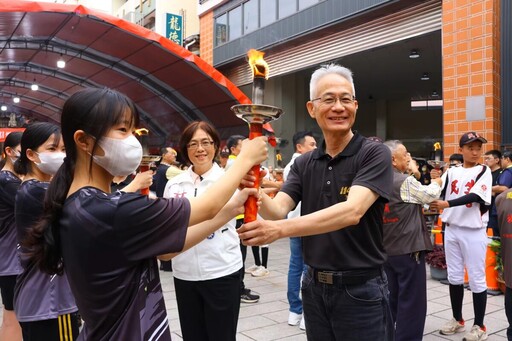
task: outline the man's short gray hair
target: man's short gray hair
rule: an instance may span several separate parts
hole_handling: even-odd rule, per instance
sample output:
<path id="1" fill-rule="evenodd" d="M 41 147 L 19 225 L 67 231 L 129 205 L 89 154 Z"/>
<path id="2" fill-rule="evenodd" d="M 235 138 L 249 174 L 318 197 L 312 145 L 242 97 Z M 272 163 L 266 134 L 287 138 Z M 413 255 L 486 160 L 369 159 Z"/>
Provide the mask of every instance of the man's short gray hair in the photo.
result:
<path id="1" fill-rule="evenodd" d="M 392 155 L 394 154 L 400 145 L 404 145 L 403 144 L 400 140 L 388 140 L 384 142 L 384 145 L 388 147 L 390 150 Z"/>
<path id="2" fill-rule="evenodd" d="M 352 94 L 355 98 L 355 88 L 353 80 L 352 71 L 345 67 L 333 63 L 324 65 L 319 68 L 313 72 L 310 82 L 310 100 L 314 99 L 316 95 L 317 85 L 318 81 L 325 76 L 331 74 L 335 74 L 339 75 L 347 80 L 351 84 L 352 90 Z"/>

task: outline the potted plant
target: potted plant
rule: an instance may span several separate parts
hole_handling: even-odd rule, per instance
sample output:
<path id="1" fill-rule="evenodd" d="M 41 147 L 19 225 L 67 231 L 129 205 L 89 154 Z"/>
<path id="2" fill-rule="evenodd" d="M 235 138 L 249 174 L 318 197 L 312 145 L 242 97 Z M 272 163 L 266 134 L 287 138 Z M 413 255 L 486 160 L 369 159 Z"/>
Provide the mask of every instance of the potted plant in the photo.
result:
<path id="1" fill-rule="evenodd" d="M 430 265 L 431 278 L 436 280 L 440 280 L 447 279 L 447 268 L 445 254 L 443 245 L 435 245 L 432 251 L 428 253 L 425 258 L 426 263 Z"/>
<path id="2" fill-rule="evenodd" d="M 496 261 L 495 269 L 498 273 L 497 278 L 498 285 L 502 293 L 505 293 L 506 288 L 504 279 L 503 278 L 503 271 L 504 269 L 503 264 L 503 260 L 501 254 L 501 240 L 498 238 L 493 238 L 491 242 L 489 244 L 490 249 L 495 253 L 495 263 Z"/>

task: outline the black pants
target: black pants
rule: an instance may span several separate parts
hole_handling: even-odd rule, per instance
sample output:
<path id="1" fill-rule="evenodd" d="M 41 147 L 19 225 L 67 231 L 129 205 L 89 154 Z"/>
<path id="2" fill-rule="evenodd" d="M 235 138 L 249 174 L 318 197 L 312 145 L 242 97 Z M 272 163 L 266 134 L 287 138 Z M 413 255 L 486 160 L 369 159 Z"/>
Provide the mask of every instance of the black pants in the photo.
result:
<path id="1" fill-rule="evenodd" d="M 232 274 L 220 278 L 203 281 L 187 281 L 174 278 L 178 310 L 183 340 L 188 341 L 201 341 L 211 340 L 236 341 L 236 336 L 240 305 L 240 270 Z"/>
<path id="2" fill-rule="evenodd" d="M 72 341 L 78 339 L 79 329 L 79 318 L 77 313 L 68 314 L 62 315 L 55 319 L 27 322 L 20 322 L 24 341 Z"/>
<path id="3" fill-rule="evenodd" d="M 426 285 L 425 253 L 421 252 L 418 261 L 409 254 L 396 256 L 389 256 L 387 261 L 384 266 L 388 279 L 390 295 L 390 305 L 394 322 L 396 323 L 395 336 L 395 341 L 422 341 L 427 308 Z"/>
<path id="4" fill-rule="evenodd" d="M 242 267 L 240 275 L 240 294 L 242 294 L 245 289 L 244 279 L 245 275 L 245 262 L 247 254 L 247 246 L 245 246 L 242 242 L 242 240 L 240 240 L 240 248 L 242 256 Z M 236 220 L 236 224 L 235 227 L 236 229 L 240 228 L 243 224 L 244 220 L 243 218 Z"/>
<path id="5" fill-rule="evenodd" d="M 0 276 L 0 292 L 2 300 L 5 310 L 12 311 L 14 310 L 14 305 L 13 301 L 14 297 L 14 291 L 17 275 L 12 275 L 10 276 Z"/>

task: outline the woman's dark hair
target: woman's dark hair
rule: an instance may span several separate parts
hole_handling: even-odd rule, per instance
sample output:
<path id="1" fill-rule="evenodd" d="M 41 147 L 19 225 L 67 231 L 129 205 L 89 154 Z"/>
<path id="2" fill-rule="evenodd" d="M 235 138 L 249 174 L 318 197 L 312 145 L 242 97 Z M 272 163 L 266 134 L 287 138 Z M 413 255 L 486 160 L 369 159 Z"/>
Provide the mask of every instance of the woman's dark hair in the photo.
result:
<path id="1" fill-rule="evenodd" d="M 13 148 L 19 145 L 21 140 L 22 134 L 24 133 L 20 132 L 13 132 L 8 135 L 7 136 L 4 142 L 2 151 L 3 153 L 3 158 L 0 162 L 0 169 L 1 169 L 5 166 L 7 155 L 5 151 L 7 146 L 8 147 Z"/>
<path id="2" fill-rule="evenodd" d="M 32 171 L 32 163 L 28 158 L 26 154 L 28 149 L 35 151 L 46 141 L 53 135 L 54 135 L 56 145 L 61 138 L 60 127 L 52 123 L 42 122 L 38 122 L 29 125 L 23 133 L 21 140 L 21 151 L 19 159 L 14 163 L 14 171 L 18 174 L 25 175 Z"/>
<path id="3" fill-rule="evenodd" d="M 195 121 L 186 126 L 181 136 L 179 143 L 179 147 L 182 152 L 181 155 L 184 159 L 187 164 L 192 164 L 188 156 L 188 152 L 187 145 L 189 143 L 196 131 L 200 129 L 204 131 L 210 136 L 213 141 L 215 150 L 214 159 L 219 152 L 220 146 L 220 138 L 216 130 L 210 123 L 203 121 Z"/>
<path id="4" fill-rule="evenodd" d="M 133 126 L 139 126 L 139 114 L 133 102 L 121 93 L 109 89 L 87 88 L 73 94 L 65 103 L 62 111 L 61 122 L 61 132 L 66 152 L 64 163 L 53 177 L 46 194 L 44 204 L 44 212 L 41 222 L 29 231 L 26 239 L 23 244 L 30 252 L 31 259 L 41 270 L 50 274 L 63 274 L 63 269 L 59 223 L 63 206 L 73 179 L 74 172 L 77 156 L 77 152 L 74 140 L 75 131 L 82 130 L 95 139 L 94 151 L 99 140 L 115 125 L 125 121 L 128 114 L 131 121 L 127 123 Z"/>
<path id="5" fill-rule="evenodd" d="M 7 147 L 13 148 L 19 145 L 20 144 L 23 133 L 24 132 L 13 132 L 8 135 L 7 136 L 4 142 L 3 149 L 4 154 Z"/>

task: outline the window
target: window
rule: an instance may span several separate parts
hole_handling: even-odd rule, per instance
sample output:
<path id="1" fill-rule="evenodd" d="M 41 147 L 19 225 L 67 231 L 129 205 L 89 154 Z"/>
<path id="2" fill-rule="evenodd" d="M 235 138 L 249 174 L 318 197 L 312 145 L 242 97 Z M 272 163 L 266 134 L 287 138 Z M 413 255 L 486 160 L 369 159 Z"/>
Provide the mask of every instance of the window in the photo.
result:
<path id="1" fill-rule="evenodd" d="M 240 37 L 242 34 L 242 10 L 241 6 L 239 6 L 228 12 L 228 38 L 229 40 L 233 40 Z"/>
<path id="2" fill-rule="evenodd" d="M 278 11 L 279 19 L 289 16 L 295 13 L 297 10 L 296 6 L 297 4 L 296 0 L 278 0 Z"/>
<path id="3" fill-rule="evenodd" d="M 224 14 L 215 19 L 215 42 L 216 46 L 220 45 L 227 42 L 227 14 Z"/>
<path id="4" fill-rule="evenodd" d="M 276 0 L 260 0 L 260 27 L 263 27 L 268 25 L 276 21 L 276 14 L 277 10 L 276 5 Z"/>
<path id="5" fill-rule="evenodd" d="M 258 0 L 250 0 L 243 4 L 244 18 L 244 28 L 243 33 L 245 34 L 253 31 L 257 29 L 258 27 L 258 17 L 259 19 L 258 13 L 259 15 L 258 8 Z"/>
<path id="6" fill-rule="evenodd" d="M 315 4 L 316 4 L 320 1 L 318 0 L 299 0 L 299 11 L 312 6 Z"/>

